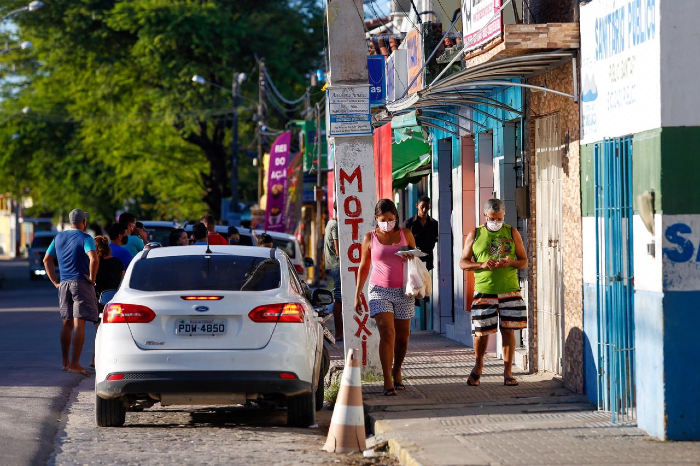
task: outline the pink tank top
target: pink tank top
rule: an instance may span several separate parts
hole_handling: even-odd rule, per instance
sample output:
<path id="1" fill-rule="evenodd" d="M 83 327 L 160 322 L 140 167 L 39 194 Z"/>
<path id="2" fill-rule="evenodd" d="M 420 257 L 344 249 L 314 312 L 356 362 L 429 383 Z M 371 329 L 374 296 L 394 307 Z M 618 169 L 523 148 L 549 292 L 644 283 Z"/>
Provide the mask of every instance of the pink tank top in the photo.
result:
<path id="1" fill-rule="evenodd" d="M 372 269 L 369 282 L 372 285 L 388 288 L 402 288 L 404 284 L 404 260 L 395 254 L 403 246 L 407 245 L 402 228 L 400 232 L 401 238 L 399 243 L 395 245 L 384 245 L 380 243 L 376 236 L 376 231 L 371 232 L 372 239 L 371 250 L 371 255 Z"/>

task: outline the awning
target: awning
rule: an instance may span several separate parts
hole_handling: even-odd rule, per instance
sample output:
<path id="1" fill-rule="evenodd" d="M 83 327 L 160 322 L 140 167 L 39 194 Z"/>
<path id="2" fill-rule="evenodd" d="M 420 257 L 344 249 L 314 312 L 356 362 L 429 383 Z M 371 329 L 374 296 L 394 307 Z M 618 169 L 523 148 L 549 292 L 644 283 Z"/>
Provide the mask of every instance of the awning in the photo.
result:
<path id="1" fill-rule="evenodd" d="M 392 186 L 395 188 L 401 188 L 406 186 L 416 176 L 415 171 L 429 163 L 431 158 L 431 147 L 426 141 L 415 111 L 407 114 L 398 116 L 392 119 L 391 126 L 393 130 L 395 139 L 392 145 Z"/>

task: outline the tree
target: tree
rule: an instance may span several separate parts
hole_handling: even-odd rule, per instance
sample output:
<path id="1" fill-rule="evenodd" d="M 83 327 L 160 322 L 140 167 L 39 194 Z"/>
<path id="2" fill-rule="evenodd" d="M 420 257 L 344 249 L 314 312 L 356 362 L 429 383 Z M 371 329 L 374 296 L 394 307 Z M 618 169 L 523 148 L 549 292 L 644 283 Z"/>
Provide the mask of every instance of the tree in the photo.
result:
<path id="1" fill-rule="evenodd" d="M 231 116 L 231 94 L 224 91 L 191 83 L 194 73 L 225 87 L 230 87 L 233 71 L 252 73 L 255 68 L 255 54 L 266 57 L 267 67 L 284 93 L 297 96 L 304 92 L 307 72 L 317 67 L 323 42 L 322 11 L 317 1 L 233 0 L 52 0 L 36 13 L 17 17 L 23 40 L 34 41 L 33 59 L 20 67 L 27 79 L 26 83 L 11 82 L 12 91 L 0 105 L 3 115 L 24 104 L 33 107 L 33 113 L 0 128 L 0 141 L 9 141 L 12 148 L 4 156 L 3 165 L 27 161 L 27 171 L 21 177 L 46 208 L 61 206 L 88 198 L 108 215 L 128 201 L 157 217 L 198 217 L 204 208 L 218 216 L 222 198 L 229 195 Z M 241 109 L 241 148 L 253 142 L 255 126 L 250 120 L 255 109 Z M 254 193 L 256 181 L 250 158 L 242 157 L 245 190 L 240 194 Z M 257 79 L 243 82 L 243 94 L 251 98 L 257 95 Z M 21 139 L 10 139 L 20 127 Z"/>

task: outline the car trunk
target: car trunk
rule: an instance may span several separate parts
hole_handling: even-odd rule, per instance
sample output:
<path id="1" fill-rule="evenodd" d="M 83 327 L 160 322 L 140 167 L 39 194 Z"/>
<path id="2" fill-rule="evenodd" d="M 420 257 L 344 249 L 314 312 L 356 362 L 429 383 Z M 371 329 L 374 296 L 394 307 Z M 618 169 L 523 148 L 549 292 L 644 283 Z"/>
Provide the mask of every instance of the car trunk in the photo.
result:
<path id="1" fill-rule="evenodd" d="M 216 350 L 261 349 L 267 345 L 274 331 L 276 323 L 255 323 L 248 316 L 249 312 L 259 306 L 280 303 L 280 299 L 275 291 L 254 292 L 246 291 L 183 291 L 178 292 L 161 292 L 139 297 L 138 304 L 148 307 L 156 314 L 155 319 L 149 323 L 128 324 L 135 343 L 144 350 Z M 185 296 L 208 296 L 223 297 L 219 300 L 184 300 Z M 222 334 L 222 323 L 225 330 Z"/>

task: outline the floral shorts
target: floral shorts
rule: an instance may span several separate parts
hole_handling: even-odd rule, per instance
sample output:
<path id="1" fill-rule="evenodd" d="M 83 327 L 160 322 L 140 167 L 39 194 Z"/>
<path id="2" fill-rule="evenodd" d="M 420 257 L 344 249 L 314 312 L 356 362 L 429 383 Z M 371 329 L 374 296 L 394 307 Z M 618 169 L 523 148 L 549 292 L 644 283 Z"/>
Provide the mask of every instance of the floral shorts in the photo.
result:
<path id="1" fill-rule="evenodd" d="M 386 312 L 394 314 L 394 318 L 400 320 L 407 320 L 413 318 L 415 314 L 415 309 L 414 298 L 405 296 L 403 288 L 386 288 L 370 284 L 368 289 L 369 293 L 369 300 L 370 316 L 373 317 L 380 313 Z"/>

